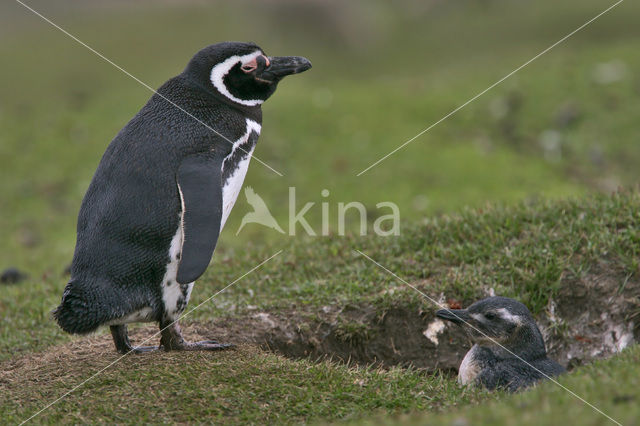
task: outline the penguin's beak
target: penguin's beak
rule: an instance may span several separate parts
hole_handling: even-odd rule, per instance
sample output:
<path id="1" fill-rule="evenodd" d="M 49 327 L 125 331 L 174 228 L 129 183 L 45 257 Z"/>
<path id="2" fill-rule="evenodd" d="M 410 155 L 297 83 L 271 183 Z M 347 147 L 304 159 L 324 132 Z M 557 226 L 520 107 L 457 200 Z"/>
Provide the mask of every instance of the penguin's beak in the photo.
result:
<path id="1" fill-rule="evenodd" d="M 469 315 L 466 309 L 444 309 L 436 311 L 436 317 L 453 322 L 454 324 L 461 325 L 472 322 L 473 318 Z"/>
<path id="2" fill-rule="evenodd" d="M 275 82 L 288 75 L 304 72 L 312 67 L 312 66 L 309 60 L 303 57 L 293 56 L 284 56 L 282 57 L 268 57 L 269 64 L 259 76 L 260 79 Z"/>

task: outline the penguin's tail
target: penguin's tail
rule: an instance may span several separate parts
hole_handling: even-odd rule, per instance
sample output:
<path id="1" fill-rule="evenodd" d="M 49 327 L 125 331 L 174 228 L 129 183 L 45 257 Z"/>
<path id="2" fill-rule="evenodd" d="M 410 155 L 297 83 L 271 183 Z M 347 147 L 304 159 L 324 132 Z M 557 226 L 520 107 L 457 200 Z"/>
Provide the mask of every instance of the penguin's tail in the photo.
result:
<path id="1" fill-rule="evenodd" d="M 63 294 L 61 304 L 55 309 L 52 312 L 53 317 L 61 328 L 65 331 L 72 334 L 86 334 L 95 331 L 98 327 L 111 319 L 108 314 L 109 310 L 107 306 L 102 306 L 103 304 L 96 295 L 86 291 L 87 284 L 82 285 L 72 280 L 67 285 Z"/>

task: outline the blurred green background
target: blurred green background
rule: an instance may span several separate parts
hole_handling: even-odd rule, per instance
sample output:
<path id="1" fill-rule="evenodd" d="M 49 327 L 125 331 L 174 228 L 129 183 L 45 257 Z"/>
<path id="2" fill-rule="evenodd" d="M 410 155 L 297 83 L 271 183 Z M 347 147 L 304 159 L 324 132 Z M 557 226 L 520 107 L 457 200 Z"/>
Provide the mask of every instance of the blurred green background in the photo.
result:
<path id="1" fill-rule="evenodd" d="M 287 229 L 289 187 L 295 187 L 298 211 L 306 202 L 315 202 L 306 218 L 318 234 L 321 230 L 321 202 L 330 203 L 329 226 L 336 233 L 338 202 L 360 201 L 367 206 L 370 235 L 376 215 L 389 213 L 375 205 L 386 200 L 398 204 L 407 232 L 401 239 L 369 239 L 366 251 L 409 280 L 438 270 L 429 293 L 447 285 L 457 296 L 490 284 L 525 287 L 525 297 L 538 293 L 538 310 L 566 268 L 606 259 L 611 262 L 607 274 L 629 273 L 622 288 L 637 269 L 636 235 L 632 229 L 634 198 L 603 203 L 587 209 L 597 216 L 574 226 L 582 205 L 541 203 L 541 199 L 575 197 L 637 185 L 640 170 L 640 3 L 626 1 L 364 174 L 358 173 L 609 7 L 615 1 L 585 0 L 438 0 L 385 2 L 378 0 L 157 1 L 25 0 L 29 5 L 154 88 L 181 71 L 194 53 L 206 45 L 225 40 L 255 41 L 270 55 L 303 55 L 313 62 L 312 70 L 285 80 L 264 107 L 264 123 L 255 155 L 285 175 L 280 177 L 254 160 L 245 182 L 263 198 L 283 228 Z M 0 360 L 70 340 L 49 318 L 68 278 L 62 273 L 74 254 L 76 218 L 81 201 L 107 144 L 152 95 L 149 91 L 15 1 L 0 1 L 0 272 L 11 265 L 31 275 L 22 285 L 3 286 L 0 301 Z M 230 378 L 221 380 L 210 361 L 187 362 L 177 371 L 171 359 L 138 358 L 89 384 L 87 392 L 65 400 L 55 413 L 65 419 L 132 421 L 117 413 L 141 406 L 139 413 L 160 413 L 162 421 L 189 418 L 180 416 L 219 411 L 231 419 L 307 419 L 369 414 L 372 406 L 398 410 L 464 406 L 476 396 L 453 385 L 453 378 L 428 378 L 411 370 L 382 371 L 384 386 L 358 387 L 354 370 L 275 358 L 263 353 L 222 362 Z M 294 238 L 253 223 L 235 235 L 244 214 L 252 210 L 242 193 L 221 237 L 214 262 L 193 300 L 192 306 L 281 248 L 293 246 L 293 250 L 194 315 L 196 323 L 236 311 L 236 305 L 283 306 L 313 300 L 336 300 L 386 297 L 389 276 L 348 256 L 353 239 L 326 239 L 320 244 L 289 244 L 295 238 L 307 238 L 300 227 Z M 607 411 L 632 419 L 634 400 L 615 400 L 636 388 L 637 351 L 608 368 L 583 369 L 566 384 Z M 485 417 L 502 416 L 504 425 L 533 418 L 532 425 L 567 417 L 595 425 L 591 412 L 550 386 L 501 406 L 481 406 Z M 28 379 L 36 370 L 26 370 L 24 386 L 19 382 L 0 407 L 18 420 L 95 370 L 83 361 L 73 366 L 63 363 L 64 353 L 53 363 L 39 357 L 43 368 L 64 368 L 51 379 Z M 490 232 L 504 222 L 499 209 L 464 216 L 461 228 L 434 219 L 425 238 L 417 237 L 415 224 L 439 214 L 492 204 L 514 204 L 525 199 L 536 205 L 531 209 L 517 210 L 522 221 L 541 210 L 543 219 L 530 222 L 516 258 L 499 268 L 509 232 Z M 451 245 L 453 254 L 415 262 L 413 250 L 429 253 L 429 240 L 451 232 L 451 238 L 434 242 L 435 248 Z M 131 378 L 130 383 L 155 391 L 140 393 L 139 405 L 131 404 L 129 388 L 101 387 Z M 161 368 L 170 369 L 173 378 L 188 377 L 185 388 L 166 385 Z M 581 243 L 576 235 L 585 235 L 588 256 L 567 260 Z M 547 240 L 546 218 L 558 214 L 560 228 Z M 105 365 L 110 354 L 87 354 L 84 359 Z M 360 223 L 353 211 L 347 228 L 356 234 Z M 475 234 L 485 243 L 458 244 L 469 234 Z M 397 291 L 396 300 L 418 300 L 418 295 Z M 483 260 L 458 274 L 477 255 Z M 266 408 L 261 395 L 280 403 Z M 317 387 L 299 387 L 303 376 Z M 391 401 L 381 389 L 400 397 Z"/>
<path id="2" fill-rule="evenodd" d="M 434 214 L 492 202 L 512 203 L 518 200 L 571 196 L 636 184 L 640 171 L 640 36 L 638 29 L 640 4 L 628 0 L 363 175 L 356 174 L 614 3 L 605 1 L 497 0 L 471 1 L 311 1 L 273 0 L 265 2 L 144 1 L 130 2 L 32 1 L 28 4 L 154 88 L 181 71 L 195 51 L 209 44 L 226 40 L 256 41 L 269 55 L 306 55 L 313 63 L 312 71 L 284 80 L 274 97 L 265 104 L 263 130 L 255 155 L 284 174 L 281 178 L 254 160 L 245 182 L 265 200 L 282 227 L 287 228 L 289 186 L 296 186 L 298 209 L 307 202 L 316 202 L 307 217 L 316 232 L 320 232 L 321 201 L 330 202 L 330 228 L 337 231 L 337 202 L 361 201 L 367 206 L 370 223 L 382 212 L 374 204 L 389 200 L 399 205 L 403 221 L 417 221 Z M 0 3 L 0 157 L 3 165 L 0 183 L 0 269 L 13 265 L 34 276 L 59 276 L 74 254 L 76 213 L 93 173 L 108 143 L 150 97 L 149 91 L 14 1 Z M 243 214 L 252 210 L 241 194 L 220 241 L 219 252 L 250 244 L 279 246 L 290 237 L 252 223 L 235 236 Z M 355 213 L 348 228 L 358 229 Z M 325 200 L 320 194 L 324 188 L 331 192 Z"/>

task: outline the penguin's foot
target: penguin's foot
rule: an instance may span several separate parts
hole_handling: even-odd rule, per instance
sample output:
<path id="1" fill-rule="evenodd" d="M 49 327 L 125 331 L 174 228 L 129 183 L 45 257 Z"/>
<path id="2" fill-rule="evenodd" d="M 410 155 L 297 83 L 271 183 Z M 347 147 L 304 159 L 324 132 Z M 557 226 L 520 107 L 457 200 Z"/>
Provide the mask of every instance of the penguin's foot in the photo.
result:
<path id="1" fill-rule="evenodd" d="M 235 345 L 229 344 L 222 344 L 215 340 L 209 340 L 197 342 L 186 342 L 182 336 L 180 328 L 176 321 L 165 327 L 162 327 L 161 334 L 161 345 L 165 351 L 213 351 L 230 349 L 235 347 Z"/>
<path id="2" fill-rule="evenodd" d="M 151 346 L 143 346 L 133 347 L 128 339 L 128 335 L 126 323 L 121 325 L 116 325 L 110 326 L 110 329 L 117 351 L 122 354 L 134 353 L 135 354 L 151 352 L 159 349 L 159 347 Z"/>

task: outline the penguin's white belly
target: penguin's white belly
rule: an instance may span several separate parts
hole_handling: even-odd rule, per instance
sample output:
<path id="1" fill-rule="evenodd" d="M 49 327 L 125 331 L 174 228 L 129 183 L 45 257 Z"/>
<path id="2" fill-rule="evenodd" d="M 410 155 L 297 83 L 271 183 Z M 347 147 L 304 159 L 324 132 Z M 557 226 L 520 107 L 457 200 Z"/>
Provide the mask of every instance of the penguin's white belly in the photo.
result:
<path id="1" fill-rule="evenodd" d="M 476 378 L 480 372 L 480 368 L 475 359 L 476 351 L 478 350 L 478 346 L 474 345 L 464 358 L 459 368 L 458 379 L 458 383 L 465 385 L 474 383 Z"/>
<path id="2" fill-rule="evenodd" d="M 172 239 L 169 250 L 169 262 L 166 267 L 166 271 L 161 284 L 163 302 L 166 315 L 171 318 L 177 317 L 185 308 L 190 296 L 193 284 L 180 285 L 176 279 L 180 258 L 179 258 L 183 242 L 183 225 L 181 220 L 180 225 Z"/>
<path id="3" fill-rule="evenodd" d="M 220 231 L 223 229 L 227 219 L 236 201 L 242 187 L 248 168 L 253 150 L 251 150 L 248 156 L 239 162 L 236 168 L 230 176 L 222 190 L 222 199 L 223 201 Z"/>
<path id="4" fill-rule="evenodd" d="M 232 150 L 225 160 L 222 165 L 222 172 L 225 172 L 227 167 L 234 167 L 226 181 L 222 189 L 222 214 L 220 232 L 221 232 L 236 201 L 242 187 L 249 165 L 255 145 L 250 148 L 246 153 L 242 153 L 242 159 L 236 164 L 227 164 L 227 160 L 231 158 L 241 145 L 247 142 L 252 132 L 260 134 L 261 126 L 256 122 L 246 118 L 246 132 L 238 140 L 234 142 Z"/>
<path id="5" fill-rule="evenodd" d="M 190 296 L 194 283 L 180 285 L 176 280 L 184 237 L 183 224 L 183 217 L 181 217 L 180 224 L 171 242 L 169 250 L 169 262 L 166 267 L 166 271 L 161 284 L 163 301 L 166 317 L 176 319 L 185 308 Z M 235 203 L 240 191 L 247 172 L 253 149 L 253 145 L 236 165 L 229 175 L 222 189 L 222 213 L 220 231 L 221 231 Z M 259 124 L 247 118 L 247 125 L 245 134 L 235 141 L 231 152 L 222 165 L 222 173 L 224 173 L 226 162 L 242 144 L 246 143 L 252 132 L 259 134 L 261 128 Z M 185 213 L 183 203 L 181 216 Z M 181 191 L 179 185 L 177 190 Z M 227 167 L 232 167 L 231 163 Z"/>

